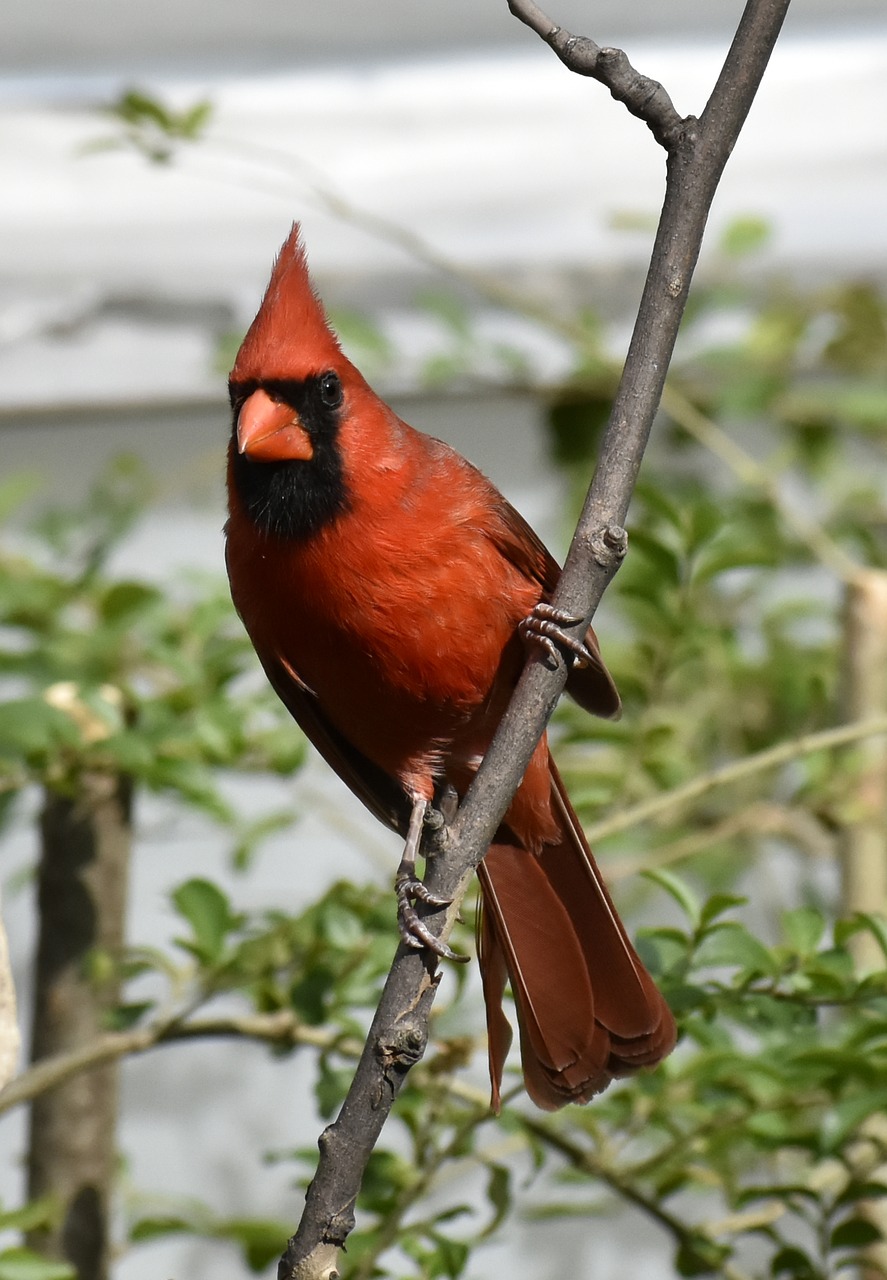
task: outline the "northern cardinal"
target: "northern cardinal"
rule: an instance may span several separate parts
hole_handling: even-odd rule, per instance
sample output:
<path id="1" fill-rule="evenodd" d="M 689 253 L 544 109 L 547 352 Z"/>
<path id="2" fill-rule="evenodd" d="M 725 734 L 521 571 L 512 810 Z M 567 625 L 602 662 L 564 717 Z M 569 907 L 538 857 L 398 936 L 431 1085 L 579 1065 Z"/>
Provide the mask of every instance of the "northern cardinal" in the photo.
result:
<path id="1" fill-rule="evenodd" d="M 233 426 L 228 462 L 227 567 L 234 601 L 274 690 L 326 760 L 376 817 L 408 838 L 398 882 L 401 930 L 412 945 L 434 945 L 409 899 L 427 896 L 413 869 L 426 810 L 447 786 L 461 798 L 482 758 L 519 676 L 527 641 L 560 648 L 572 665 L 566 689 L 582 707 L 605 717 L 619 713 L 619 698 L 590 628 L 583 645 L 567 639 L 551 602 L 560 569 L 532 529 L 488 480 L 450 447 L 405 425 L 375 393 L 341 350 L 310 279 L 297 225 L 278 256 L 263 302 L 239 350 L 229 381 Z M 502 1071 L 512 1035 L 501 1005 L 507 979 L 515 995 L 526 1089 L 541 1109 L 588 1101 L 614 1078 L 656 1063 L 672 1049 L 676 1032 L 670 1011 L 638 957 L 613 906 L 543 737 L 479 871 L 483 905 L 478 935 L 486 1007 L 493 1103 L 498 1109 Z"/>

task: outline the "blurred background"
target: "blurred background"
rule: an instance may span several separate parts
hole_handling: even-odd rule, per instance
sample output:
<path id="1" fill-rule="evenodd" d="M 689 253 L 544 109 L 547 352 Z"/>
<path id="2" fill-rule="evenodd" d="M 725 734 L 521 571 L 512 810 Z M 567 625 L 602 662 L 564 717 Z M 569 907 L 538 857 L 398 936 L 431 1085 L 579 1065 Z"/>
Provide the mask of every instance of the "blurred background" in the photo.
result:
<path id="1" fill-rule="evenodd" d="M 663 189 L 663 158 L 645 130 L 595 84 L 570 75 L 500 0 L 394 0 L 379 7 L 352 0 L 306 3 L 162 0 L 143 6 L 112 0 L 14 2 L 5 7 L 0 63 L 0 473 L 33 472 L 39 482 L 28 508 L 85 494 L 96 471 L 116 453 L 137 454 L 154 476 L 150 510 L 115 553 L 116 570 L 160 582 L 183 569 L 221 571 L 227 364 L 261 297 L 274 255 L 293 221 L 300 219 L 317 283 L 375 384 L 413 424 L 449 440 L 492 476 L 560 552 L 564 546 L 563 479 L 548 462 L 540 426 L 546 388 L 570 371 L 570 354 L 551 328 L 510 312 L 496 298 L 506 288 L 556 310 L 588 301 L 605 319 L 613 346 L 624 345 Z M 763 281 L 783 275 L 806 283 L 887 274 L 887 22 L 882 0 L 797 0 L 716 199 L 700 278 L 715 269 L 719 237 L 738 218 L 763 219 L 771 230 L 753 265 Z M 299 1060 L 281 1069 L 260 1048 L 208 1045 L 126 1064 L 121 1141 L 128 1182 L 146 1192 L 195 1194 L 228 1210 L 294 1216 L 287 1178 L 241 1165 L 241 1152 L 314 1141 L 316 1117 L 297 1113 L 309 1079 Z M 737 0 L 663 5 L 652 0 L 551 0 L 550 14 L 569 29 L 624 48 L 637 68 L 663 82 L 682 113 L 700 113 L 743 6 Z M 257 781 L 241 799 L 249 808 L 291 802 L 312 809 L 299 828 L 298 894 L 316 894 L 335 874 L 386 877 L 395 865 L 396 841 L 366 828 L 363 811 L 313 764 L 296 785 Z M 188 873 L 226 876 L 213 835 L 198 820 L 173 826 L 161 800 L 140 810 L 130 936 L 143 941 L 169 933 L 168 886 Z M 487 1273 L 540 1277 L 583 1273 L 583 1226 L 515 1231 L 485 1254 Z M 35 856 L 27 808 L 4 840 L 0 868 L 22 1011 L 27 1016 L 34 907 L 20 880 Z M 239 1271 L 229 1255 L 204 1244 L 165 1242 L 122 1258 L 114 1275 L 125 1280 Z M 268 841 L 256 873 L 235 891 L 252 906 L 295 894 L 291 837 Z M 0 1199 L 17 1203 L 25 1129 L 18 1113 L 0 1121 Z M 620 1276 L 624 1245 L 617 1223 L 608 1239 L 595 1235 L 595 1280 Z M 638 1274 L 671 1276 L 653 1237 L 631 1228 Z"/>

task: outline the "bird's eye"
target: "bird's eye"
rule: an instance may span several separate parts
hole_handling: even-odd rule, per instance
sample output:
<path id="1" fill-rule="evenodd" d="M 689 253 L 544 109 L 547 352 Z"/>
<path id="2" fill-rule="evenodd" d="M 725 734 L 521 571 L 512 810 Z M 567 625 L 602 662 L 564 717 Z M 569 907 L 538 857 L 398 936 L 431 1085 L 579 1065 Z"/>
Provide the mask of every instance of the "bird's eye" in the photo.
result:
<path id="1" fill-rule="evenodd" d="M 319 382 L 320 399 L 326 407 L 333 409 L 337 408 L 341 405 L 343 397 L 343 389 L 338 375 L 331 370 L 321 375 Z"/>

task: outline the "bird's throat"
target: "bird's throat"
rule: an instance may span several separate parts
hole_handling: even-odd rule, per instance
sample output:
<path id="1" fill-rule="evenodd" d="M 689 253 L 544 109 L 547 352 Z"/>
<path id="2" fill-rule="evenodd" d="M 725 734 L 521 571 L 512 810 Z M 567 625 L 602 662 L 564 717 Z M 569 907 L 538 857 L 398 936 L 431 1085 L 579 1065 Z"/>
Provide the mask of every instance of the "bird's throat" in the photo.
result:
<path id="1" fill-rule="evenodd" d="M 310 461 L 254 461 L 232 449 L 229 462 L 230 478 L 240 503 L 252 522 L 263 532 L 287 541 L 299 541 L 309 538 L 334 521 L 349 508 L 348 496 L 338 452 L 334 446 L 318 451 Z"/>

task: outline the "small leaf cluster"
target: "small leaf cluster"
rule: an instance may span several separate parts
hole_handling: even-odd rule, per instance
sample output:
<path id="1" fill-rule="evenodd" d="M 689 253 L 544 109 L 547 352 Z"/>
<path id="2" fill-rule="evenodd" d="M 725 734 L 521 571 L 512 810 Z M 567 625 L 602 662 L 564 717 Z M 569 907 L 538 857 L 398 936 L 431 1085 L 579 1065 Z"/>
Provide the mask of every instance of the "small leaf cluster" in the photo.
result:
<path id="1" fill-rule="evenodd" d="M 78 775 L 85 770 L 121 773 L 150 788 L 172 793 L 218 819 L 233 824 L 236 819 L 219 783 L 222 769 L 292 772 L 303 760 L 304 743 L 297 729 L 257 675 L 254 657 L 221 578 L 193 578 L 172 591 L 151 582 L 117 576 L 112 569 L 113 552 L 136 521 L 147 497 L 148 479 L 132 459 L 118 459 L 107 468 L 82 506 L 51 511 L 32 528 L 22 550 L 20 537 L 0 547 L 0 674 L 6 695 L 0 706 L 0 790 L 8 798 L 30 781 L 64 792 L 76 789 Z"/>
<path id="2" fill-rule="evenodd" d="M 213 115 L 213 106 L 210 100 L 204 99 L 178 109 L 161 100 L 158 96 L 142 89 L 131 88 L 122 92 L 118 99 L 105 109 L 105 113 L 120 131 L 112 136 L 98 140 L 89 146 L 88 151 L 116 150 L 121 148 L 134 150 L 151 163 L 157 165 L 170 165 L 182 144 L 193 144 L 202 140 Z"/>
<path id="3" fill-rule="evenodd" d="M 391 961 L 393 905 L 384 889 L 337 882 L 319 899 L 295 917 L 275 909 L 250 918 L 238 911 L 218 885 L 206 879 L 191 879 L 174 889 L 171 902 L 189 930 L 175 941 L 195 962 L 204 993 L 236 989 L 246 995 L 252 1008 L 261 1015 L 287 1010 L 304 1026 L 336 1026 L 336 1037 L 362 1035 L 365 1019 L 358 1013 L 374 1007 Z"/>
<path id="4" fill-rule="evenodd" d="M 45 1258 L 30 1248 L 22 1246 L 0 1247 L 0 1280 L 76 1280 L 76 1271 L 73 1266 L 65 1262 Z M 57 1221 L 59 1214 L 58 1206 L 50 1199 L 42 1198 L 16 1210 L 4 1211 L 0 1208 L 0 1234 L 12 1231 L 25 1232 L 37 1231 Z"/>

